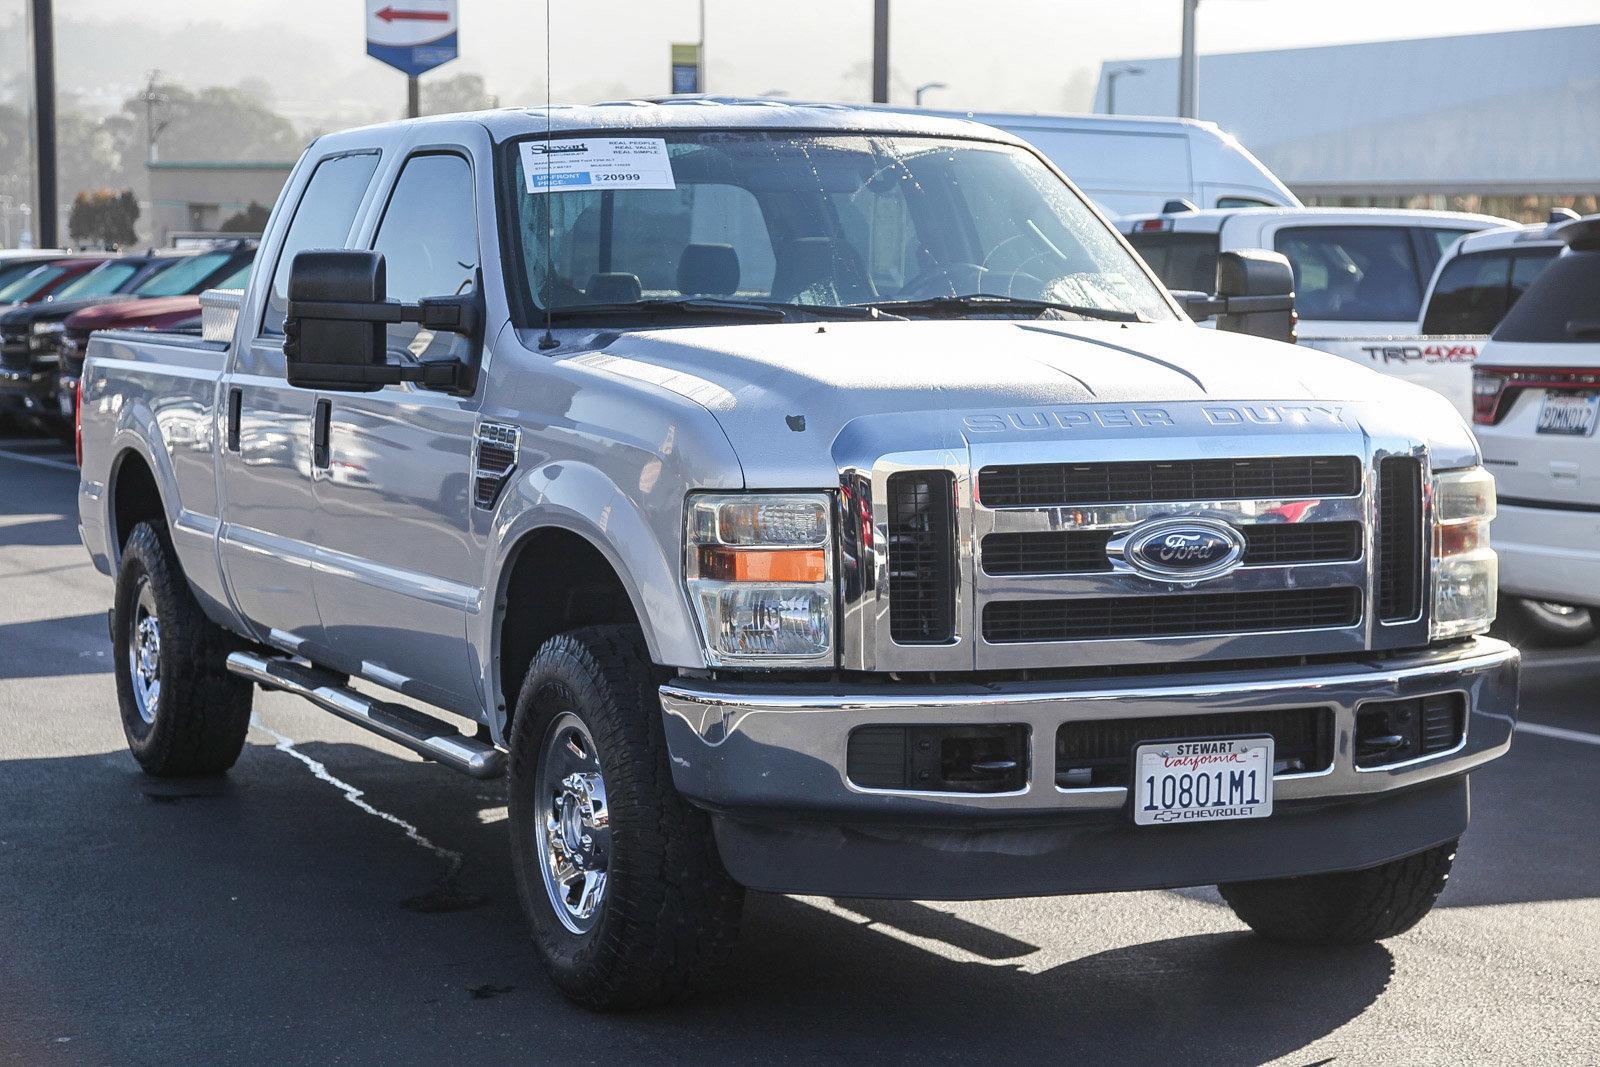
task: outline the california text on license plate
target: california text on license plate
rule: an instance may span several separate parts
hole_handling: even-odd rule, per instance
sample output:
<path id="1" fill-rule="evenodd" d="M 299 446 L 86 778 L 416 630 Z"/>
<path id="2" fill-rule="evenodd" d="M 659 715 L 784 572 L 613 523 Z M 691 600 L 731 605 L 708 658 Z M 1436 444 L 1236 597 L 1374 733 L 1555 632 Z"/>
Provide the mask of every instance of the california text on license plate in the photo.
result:
<path id="1" fill-rule="evenodd" d="M 1272 814 L 1274 740 L 1270 737 L 1191 739 L 1141 744 L 1135 748 L 1133 814 L 1137 825 L 1157 825 L 1262 818 Z"/>
<path id="2" fill-rule="evenodd" d="M 1545 394 L 1539 414 L 1535 432 L 1542 434 L 1555 434 L 1575 436 L 1589 436 L 1595 429 L 1597 407 L 1600 403 L 1600 395 Z"/>

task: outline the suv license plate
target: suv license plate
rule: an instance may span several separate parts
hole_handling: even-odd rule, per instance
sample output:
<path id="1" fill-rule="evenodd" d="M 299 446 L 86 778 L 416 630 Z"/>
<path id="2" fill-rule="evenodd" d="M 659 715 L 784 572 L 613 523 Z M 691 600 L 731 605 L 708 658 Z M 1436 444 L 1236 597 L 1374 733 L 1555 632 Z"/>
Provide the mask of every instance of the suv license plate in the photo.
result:
<path id="1" fill-rule="evenodd" d="M 1160 825 L 1261 818 L 1272 814 L 1273 794 L 1274 740 L 1270 737 L 1189 739 L 1141 744 L 1135 748 L 1133 814 L 1136 825 Z"/>
<path id="2" fill-rule="evenodd" d="M 1536 433 L 1576 436 L 1590 436 L 1595 429 L 1597 408 L 1600 404 L 1600 395 L 1547 394 L 1543 398 L 1536 428 Z"/>

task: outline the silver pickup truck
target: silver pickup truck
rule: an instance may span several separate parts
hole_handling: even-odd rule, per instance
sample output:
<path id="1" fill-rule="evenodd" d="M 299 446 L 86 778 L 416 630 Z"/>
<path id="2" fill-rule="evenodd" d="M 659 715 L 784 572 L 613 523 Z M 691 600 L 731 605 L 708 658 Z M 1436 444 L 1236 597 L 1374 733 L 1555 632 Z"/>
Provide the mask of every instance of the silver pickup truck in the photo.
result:
<path id="1" fill-rule="evenodd" d="M 1223 330 L 1199 329 L 1066 178 L 1021 141 L 979 124 L 831 107 L 700 100 L 445 117 L 327 135 L 307 149 L 271 217 L 248 290 L 203 336 L 107 332 L 92 338 L 79 399 L 82 540 L 116 585 L 111 617 L 121 718 L 134 756 L 151 775 L 221 773 L 241 754 L 255 686 L 294 693 L 442 764 L 508 782 L 512 857 L 539 956 L 563 992 L 596 1008 L 656 1002 L 694 988 L 731 949 L 744 890 L 930 899 L 970 899 L 1216 884 L 1241 918 L 1265 936 L 1303 945 L 1365 941 L 1405 931 L 1434 905 L 1468 821 L 1468 772 L 1507 751 L 1517 705 L 1518 653 L 1484 636 L 1495 604 L 1494 491 L 1467 426 L 1444 398 L 1337 358 L 1249 335 L 1292 331 L 1289 266 L 1272 253 L 1223 255 L 1214 302 Z"/>

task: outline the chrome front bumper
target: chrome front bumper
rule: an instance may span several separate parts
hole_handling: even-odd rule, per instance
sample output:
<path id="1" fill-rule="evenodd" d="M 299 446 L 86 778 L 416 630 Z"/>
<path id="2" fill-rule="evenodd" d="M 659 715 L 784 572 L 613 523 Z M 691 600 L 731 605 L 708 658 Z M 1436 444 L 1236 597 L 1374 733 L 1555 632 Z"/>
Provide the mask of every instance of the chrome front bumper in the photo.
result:
<path id="1" fill-rule="evenodd" d="M 1140 718 L 1324 706 L 1334 714 L 1334 764 L 1321 772 L 1277 776 L 1274 795 L 1278 804 L 1378 796 L 1463 773 L 1504 753 L 1509 747 L 1517 706 L 1519 652 L 1501 641 L 1479 638 L 1462 644 L 1381 661 L 1162 676 L 1158 682 L 1137 678 L 995 685 L 859 687 L 849 691 L 817 685 L 677 680 L 660 688 L 674 784 L 689 799 L 718 813 L 839 821 L 1121 812 L 1127 804 L 1125 787 L 1061 788 L 1055 783 L 1054 750 L 1057 728 L 1066 721 Z M 851 730 L 868 724 L 1026 724 L 1032 742 L 1026 786 L 1014 792 L 985 794 L 866 789 L 851 783 L 845 770 Z M 1356 710 L 1363 702 L 1454 692 L 1466 693 L 1468 714 L 1464 742 L 1450 751 L 1370 771 L 1354 766 Z"/>

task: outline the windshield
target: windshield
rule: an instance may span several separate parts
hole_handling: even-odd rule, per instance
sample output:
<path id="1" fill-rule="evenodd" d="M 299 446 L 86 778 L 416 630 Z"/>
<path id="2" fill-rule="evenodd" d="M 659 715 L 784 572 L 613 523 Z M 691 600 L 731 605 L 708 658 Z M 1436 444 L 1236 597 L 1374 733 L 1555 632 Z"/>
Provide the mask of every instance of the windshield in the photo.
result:
<path id="1" fill-rule="evenodd" d="M 101 265 L 62 286 L 54 295 L 54 299 L 59 300 L 107 295 L 117 292 L 139 270 L 135 264 L 113 261 Z"/>
<path id="2" fill-rule="evenodd" d="M 244 289 L 248 282 L 254 264 L 251 260 L 240 267 L 230 275 L 217 282 L 212 288 L 221 289 Z"/>
<path id="3" fill-rule="evenodd" d="M 28 300 L 53 283 L 66 273 L 65 268 L 54 266 L 41 266 L 14 280 L 0 289 L 0 304 Z"/>
<path id="4" fill-rule="evenodd" d="M 231 252 L 208 252 L 178 259 L 141 284 L 136 291 L 138 295 L 146 297 L 159 297 L 191 294 L 197 291 L 206 278 L 226 264 L 231 256 Z"/>
<path id="5" fill-rule="evenodd" d="M 585 140 L 556 140 L 547 155 L 542 141 L 519 145 L 518 220 L 523 278 L 533 305 L 574 317 L 684 299 L 794 307 L 874 305 L 986 294 L 1168 321 L 1177 318 L 1158 286 L 1078 196 L 1030 152 L 1003 145 L 926 137 L 703 131 L 630 141 L 655 151 L 653 163 L 606 176 L 638 185 L 613 189 L 572 188 L 600 179 L 600 171 L 573 173 Z M 997 301 L 970 309 L 972 314 L 1040 314 L 1040 308 L 1010 310 Z M 546 175 L 539 159 L 563 158 L 563 174 Z M 553 234 L 547 275 L 543 236 Z"/>

